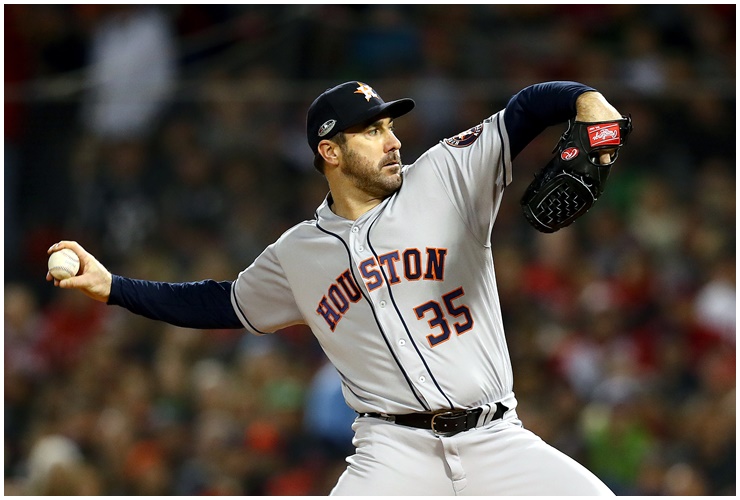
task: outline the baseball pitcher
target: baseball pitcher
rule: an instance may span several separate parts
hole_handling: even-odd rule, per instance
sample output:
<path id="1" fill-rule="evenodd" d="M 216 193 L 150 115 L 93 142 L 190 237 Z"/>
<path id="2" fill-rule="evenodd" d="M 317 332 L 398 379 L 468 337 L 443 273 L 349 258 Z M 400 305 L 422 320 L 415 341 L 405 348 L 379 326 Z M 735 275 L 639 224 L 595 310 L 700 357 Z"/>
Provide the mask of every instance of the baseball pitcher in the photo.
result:
<path id="1" fill-rule="evenodd" d="M 62 240 L 48 251 L 70 248 L 77 253 L 82 264 L 79 275 L 61 281 L 46 277 L 62 288 L 79 289 L 93 298 L 157 320 L 192 328 L 243 328 L 254 335 L 268 335 L 293 324 L 307 324 L 340 375 L 346 403 L 358 414 L 353 426 L 356 450 L 331 494 L 338 495 L 613 495 L 594 474 L 526 429 L 517 416 L 517 401 L 497 290 L 490 237 L 505 189 L 512 179 L 512 161 L 544 128 L 569 122 L 551 162 L 538 174 L 520 200 L 525 217 L 538 231 L 553 232 L 580 218 L 601 195 L 610 169 L 631 130 L 631 117 L 621 115 L 598 91 L 581 83 L 560 81 L 532 85 L 515 94 L 504 108 L 453 137 L 442 140 L 409 165 L 402 164 L 400 140 L 394 132 L 394 121 L 414 109 L 414 101 L 408 98 L 385 102 L 374 88 L 361 81 L 350 81 L 326 90 L 310 106 L 307 116 L 307 138 L 317 169 L 326 177 L 329 193 L 312 218 L 289 229 L 231 282 L 165 283 L 131 279 L 112 274 L 76 242 Z"/>

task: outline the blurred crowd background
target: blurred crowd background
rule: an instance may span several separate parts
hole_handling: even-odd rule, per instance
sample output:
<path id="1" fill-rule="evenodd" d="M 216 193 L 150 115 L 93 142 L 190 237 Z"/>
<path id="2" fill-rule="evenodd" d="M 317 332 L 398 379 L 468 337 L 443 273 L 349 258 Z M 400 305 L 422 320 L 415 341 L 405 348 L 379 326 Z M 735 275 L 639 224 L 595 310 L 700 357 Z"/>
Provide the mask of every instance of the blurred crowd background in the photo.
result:
<path id="1" fill-rule="evenodd" d="M 308 329 L 297 327 L 261 338 L 238 331 L 195 331 L 157 323 L 56 288 L 45 281 L 47 248 L 60 239 L 76 239 L 115 274 L 162 281 L 231 280 L 288 227 L 311 217 L 328 190 L 324 179 L 313 169 L 304 129 L 306 106 L 325 88 L 354 78 L 373 85 L 386 100 L 413 97 L 418 107 L 396 124 L 406 164 L 443 138 L 475 125 L 503 107 L 516 90 L 543 80 L 576 80 L 597 87 L 621 112 L 633 115 L 634 131 L 597 206 L 576 224 L 549 236 L 529 228 L 517 204 L 523 190 L 546 161 L 564 128 L 549 128 L 514 162 L 514 176 L 493 231 L 493 250 L 521 418 L 526 426 L 588 467 L 621 495 L 734 495 L 736 491 L 735 5 L 128 5 L 5 5 L 4 248 L 4 486 L 6 495 L 327 495 L 352 451 L 350 425 L 354 415 L 342 401 L 337 379 Z"/>

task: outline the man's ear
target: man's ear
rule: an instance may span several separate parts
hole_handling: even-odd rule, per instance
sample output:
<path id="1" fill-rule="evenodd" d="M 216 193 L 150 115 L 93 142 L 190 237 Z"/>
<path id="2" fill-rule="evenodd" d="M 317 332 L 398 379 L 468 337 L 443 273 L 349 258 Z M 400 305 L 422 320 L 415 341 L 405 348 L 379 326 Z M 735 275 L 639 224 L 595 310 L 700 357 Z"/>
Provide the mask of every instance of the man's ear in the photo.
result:
<path id="1" fill-rule="evenodd" d="M 324 161 L 328 164 L 336 166 L 339 162 L 339 154 L 340 156 L 339 146 L 335 143 L 329 140 L 322 140 L 318 146 L 318 150 L 319 154 L 323 157 Z"/>

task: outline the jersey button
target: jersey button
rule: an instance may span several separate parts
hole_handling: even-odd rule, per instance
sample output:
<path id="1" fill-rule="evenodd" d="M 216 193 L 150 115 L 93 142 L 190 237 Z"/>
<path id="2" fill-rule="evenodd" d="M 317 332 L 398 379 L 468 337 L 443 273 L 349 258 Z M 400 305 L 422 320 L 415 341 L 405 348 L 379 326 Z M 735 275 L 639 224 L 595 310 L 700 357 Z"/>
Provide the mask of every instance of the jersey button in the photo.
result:
<path id="1" fill-rule="evenodd" d="M 359 246 L 358 248 L 358 252 L 359 250 L 360 252 L 364 251 L 364 247 L 363 246 Z"/>
<path id="2" fill-rule="evenodd" d="M 404 339 L 400 339 L 402 340 L 399 340 L 398 345 L 402 347 L 406 345 L 406 341 Z"/>
<path id="3" fill-rule="evenodd" d="M 420 376 L 418 380 L 419 380 L 420 383 L 424 383 L 426 380 L 425 376 Z"/>
<path id="4" fill-rule="evenodd" d="M 357 233 L 359 230 L 360 229 L 356 226 L 353 226 L 351 230 L 353 233 Z"/>
<path id="5" fill-rule="evenodd" d="M 386 301 L 381 301 L 380 300 L 379 305 L 381 308 L 385 308 L 386 306 Z"/>

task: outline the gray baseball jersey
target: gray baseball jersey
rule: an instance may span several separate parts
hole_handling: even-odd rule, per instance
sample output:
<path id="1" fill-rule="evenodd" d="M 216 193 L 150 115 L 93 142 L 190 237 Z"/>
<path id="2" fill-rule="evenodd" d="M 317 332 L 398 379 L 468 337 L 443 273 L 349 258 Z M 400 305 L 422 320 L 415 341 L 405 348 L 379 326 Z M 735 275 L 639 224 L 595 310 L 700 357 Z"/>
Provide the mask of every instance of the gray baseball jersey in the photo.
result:
<path id="1" fill-rule="evenodd" d="M 247 330 L 257 335 L 270 333 L 300 322 L 309 326 L 341 376 L 346 402 L 358 412 L 402 413 L 473 407 L 505 399 L 509 408 L 515 407 L 510 361 L 503 328 L 490 245 L 491 232 L 505 186 L 511 181 L 511 161 L 502 111 L 461 134 L 438 143 L 401 172 L 404 178 L 401 189 L 355 221 L 340 218 L 329 209 L 331 194 L 317 210 L 315 219 L 300 223 L 286 232 L 239 275 L 232 287 L 232 304 Z"/>

